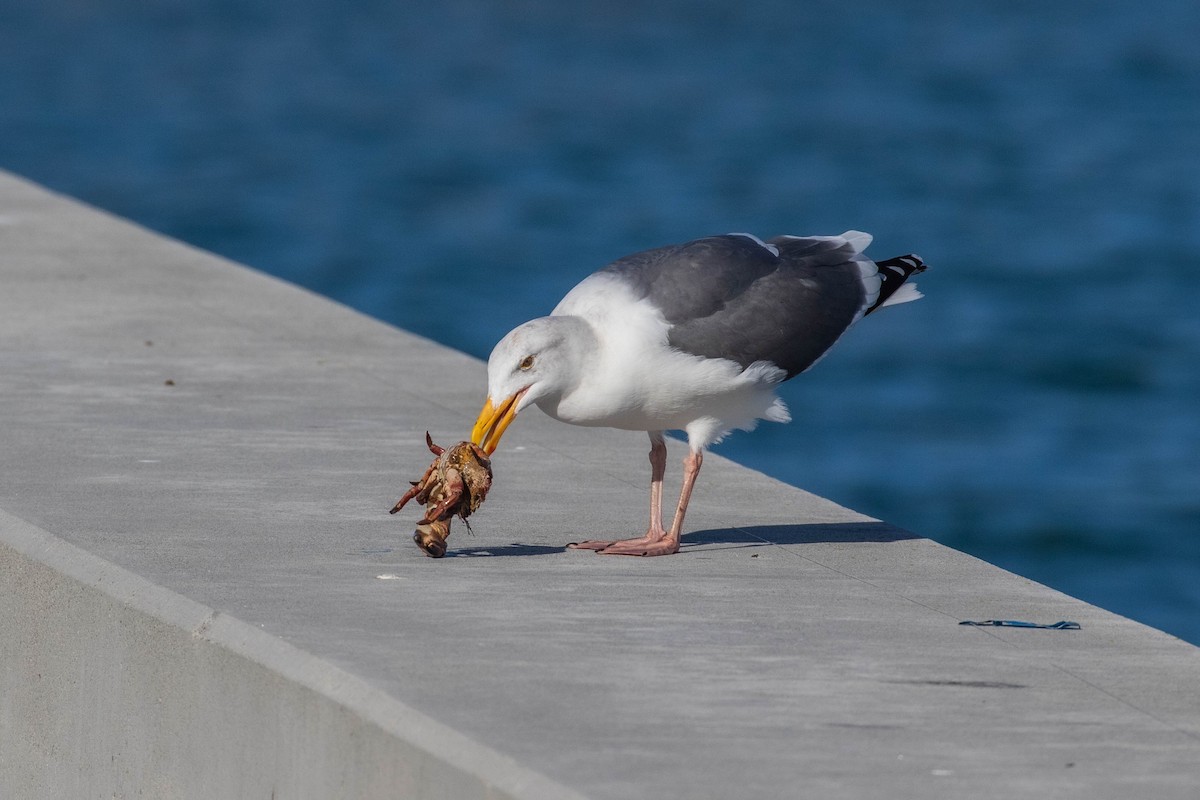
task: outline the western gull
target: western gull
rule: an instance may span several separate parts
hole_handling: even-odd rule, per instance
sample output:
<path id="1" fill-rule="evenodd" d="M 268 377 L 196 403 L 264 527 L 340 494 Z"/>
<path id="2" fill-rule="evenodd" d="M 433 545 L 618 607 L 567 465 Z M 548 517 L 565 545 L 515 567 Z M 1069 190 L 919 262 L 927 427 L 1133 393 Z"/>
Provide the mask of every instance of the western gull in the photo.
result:
<path id="1" fill-rule="evenodd" d="M 647 431 L 651 444 L 650 522 L 644 536 L 619 540 L 589 540 L 569 545 L 606 554 L 649 556 L 678 553 L 685 513 L 706 449 L 734 429 L 752 429 L 759 419 L 786 423 L 790 416 L 775 386 L 811 368 L 854 323 L 879 308 L 919 299 L 922 295 L 907 278 L 926 267 L 919 257 L 908 254 L 876 263 L 862 254 L 873 237 L 854 230 L 837 236 L 780 236 L 764 241 L 746 232 L 708 237 L 628 255 L 585 278 L 562 299 L 550 315 L 526 322 L 505 335 L 493 349 L 488 362 L 488 395 L 473 430 L 472 441 L 491 455 L 517 414 L 533 403 L 551 417 L 571 424 Z M 688 445 L 680 497 L 670 530 L 663 527 L 661 517 L 662 483 L 666 466 L 665 430 L 684 430 Z"/>

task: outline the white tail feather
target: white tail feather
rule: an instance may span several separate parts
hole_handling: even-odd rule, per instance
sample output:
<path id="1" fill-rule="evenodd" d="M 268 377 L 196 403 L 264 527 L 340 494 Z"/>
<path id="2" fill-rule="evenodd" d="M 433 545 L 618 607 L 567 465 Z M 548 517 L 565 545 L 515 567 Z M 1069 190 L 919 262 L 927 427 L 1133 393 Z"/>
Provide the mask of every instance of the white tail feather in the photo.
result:
<path id="1" fill-rule="evenodd" d="M 913 301 L 920 299 L 925 296 L 918 290 L 915 282 L 913 283 L 905 283 L 900 287 L 884 302 L 878 307 L 881 308 Z"/>

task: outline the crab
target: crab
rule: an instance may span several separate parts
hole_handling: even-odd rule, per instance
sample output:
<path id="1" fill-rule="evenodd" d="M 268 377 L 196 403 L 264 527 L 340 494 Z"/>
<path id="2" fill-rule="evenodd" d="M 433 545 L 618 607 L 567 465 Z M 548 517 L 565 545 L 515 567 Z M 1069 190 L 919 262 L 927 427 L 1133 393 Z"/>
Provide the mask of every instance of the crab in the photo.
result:
<path id="1" fill-rule="evenodd" d="M 436 445 L 427 431 L 426 443 L 435 458 L 420 480 L 411 482 L 412 486 L 389 512 L 393 514 L 399 511 L 411 500 L 427 508 L 413 535 L 414 542 L 430 557 L 439 558 L 445 555 L 452 518 L 458 516 L 470 528 L 467 518 L 481 506 L 491 485 L 493 477 L 489 457 L 482 448 L 468 441 L 460 442 L 448 448 Z"/>

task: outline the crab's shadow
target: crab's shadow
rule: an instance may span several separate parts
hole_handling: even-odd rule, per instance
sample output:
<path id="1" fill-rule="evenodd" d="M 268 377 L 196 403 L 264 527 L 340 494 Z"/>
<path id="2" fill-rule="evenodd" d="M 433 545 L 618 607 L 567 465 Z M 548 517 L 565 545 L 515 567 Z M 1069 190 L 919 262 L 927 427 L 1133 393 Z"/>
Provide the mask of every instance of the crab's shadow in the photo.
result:
<path id="1" fill-rule="evenodd" d="M 561 546 L 552 546 L 515 543 L 510 543 L 505 545 L 464 547 L 448 551 L 445 557 L 496 557 L 549 555 L 563 552 L 567 549 L 565 545 Z"/>

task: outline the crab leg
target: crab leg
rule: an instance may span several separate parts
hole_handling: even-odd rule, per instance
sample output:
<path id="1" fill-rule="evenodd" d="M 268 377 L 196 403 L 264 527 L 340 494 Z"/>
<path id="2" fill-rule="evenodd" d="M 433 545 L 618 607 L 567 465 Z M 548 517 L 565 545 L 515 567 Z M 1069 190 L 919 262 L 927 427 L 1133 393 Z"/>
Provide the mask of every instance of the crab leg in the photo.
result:
<path id="1" fill-rule="evenodd" d="M 440 499 L 429 505 L 426 511 L 425 519 L 432 521 L 451 515 L 452 509 L 456 508 L 465 490 L 465 484 L 459 470 L 451 468 L 446 470 L 441 487 L 442 491 Z"/>
<path id="2" fill-rule="evenodd" d="M 419 481 L 412 482 L 412 486 L 395 505 L 389 513 L 394 514 L 400 510 L 412 499 L 417 498 L 419 503 L 423 503 L 422 492 L 427 497 L 431 478 L 436 470 L 436 461 L 425 473 Z"/>

